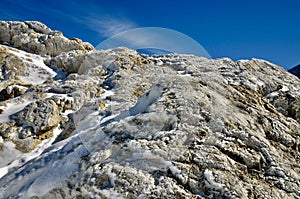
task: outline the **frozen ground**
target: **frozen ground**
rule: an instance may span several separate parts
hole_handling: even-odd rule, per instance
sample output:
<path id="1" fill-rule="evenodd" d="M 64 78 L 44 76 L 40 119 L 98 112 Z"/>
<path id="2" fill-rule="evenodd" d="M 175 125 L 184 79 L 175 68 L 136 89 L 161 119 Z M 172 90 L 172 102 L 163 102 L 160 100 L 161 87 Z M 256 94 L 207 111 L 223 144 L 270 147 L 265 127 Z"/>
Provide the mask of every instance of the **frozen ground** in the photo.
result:
<path id="1" fill-rule="evenodd" d="M 170 55 L 147 57 L 125 48 L 77 54 L 73 52 L 52 58 L 52 62 L 60 66 L 59 72 L 68 74 L 57 79 L 57 73 L 43 63 L 43 57 L 16 50 L 9 50 L 8 53 L 18 56 L 25 64 L 28 76 L 17 73 L 20 82 L 1 82 L 2 89 L 6 91 L 1 104 L 0 122 L 2 131 L 0 157 L 0 198 L 28 198 L 32 197 L 47 198 L 156 198 L 269 198 L 300 198 L 299 187 L 299 120 L 299 80 L 283 71 L 276 65 L 257 59 L 234 62 L 227 58 L 214 60 L 188 55 Z M 34 148 L 24 152 L 16 149 L 31 144 L 27 141 L 38 141 Z M 13 93 L 14 87 L 19 87 L 25 91 L 17 96 L 8 96 Z"/>

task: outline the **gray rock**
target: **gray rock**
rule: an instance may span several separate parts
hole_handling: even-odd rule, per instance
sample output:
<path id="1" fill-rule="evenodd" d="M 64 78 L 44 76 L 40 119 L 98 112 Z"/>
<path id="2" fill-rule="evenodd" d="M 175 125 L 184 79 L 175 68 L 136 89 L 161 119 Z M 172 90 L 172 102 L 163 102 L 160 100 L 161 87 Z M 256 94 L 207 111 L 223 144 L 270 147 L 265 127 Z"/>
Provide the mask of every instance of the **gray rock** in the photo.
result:
<path id="1" fill-rule="evenodd" d="M 16 114 L 11 116 L 11 118 L 15 121 L 17 125 L 23 128 L 22 131 L 24 131 L 24 135 L 29 131 L 37 135 L 41 134 L 46 131 L 47 131 L 56 126 L 57 126 L 60 121 L 58 121 L 60 117 L 59 118 L 59 113 L 57 108 L 53 102 L 49 100 L 50 101 L 46 101 L 40 100 L 42 101 L 37 101 L 29 104 L 21 111 Z"/>
<path id="2" fill-rule="evenodd" d="M 188 55 L 141 56 L 131 49 L 119 48 L 105 51 L 85 52 L 77 49 L 56 55 L 46 60 L 47 65 L 53 65 L 67 72 L 68 76 L 63 80 L 53 80 L 30 86 L 26 92 L 15 99 L 8 99 L 3 102 L 8 104 L 20 100 L 28 100 L 27 95 L 37 95 L 41 98 L 30 98 L 32 102 L 12 117 L 12 121 L 0 125 L 2 129 L 18 128 L 18 137 L 13 140 L 22 148 L 43 147 L 41 143 L 35 143 L 34 135 L 38 135 L 54 127 L 59 127 L 63 130 L 54 143 L 35 159 L 16 166 L 0 179 L 0 198 L 16 197 L 63 198 L 150 198 L 300 198 L 299 138 L 300 126 L 299 122 L 300 80 L 278 66 L 267 61 L 256 59 L 235 62 L 228 58 L 214 60 Z M 37 34 L 46 34 L 50 37 L 61 37 L 60 33 L 48 30 L 37 22 L 30 27 Z M 27 31 L 28 27 L 25 23 L 15 23 L 12 29 L 21 32 Z M 40 41 L 47 41 L 48 37 L 41 37 Z"/>

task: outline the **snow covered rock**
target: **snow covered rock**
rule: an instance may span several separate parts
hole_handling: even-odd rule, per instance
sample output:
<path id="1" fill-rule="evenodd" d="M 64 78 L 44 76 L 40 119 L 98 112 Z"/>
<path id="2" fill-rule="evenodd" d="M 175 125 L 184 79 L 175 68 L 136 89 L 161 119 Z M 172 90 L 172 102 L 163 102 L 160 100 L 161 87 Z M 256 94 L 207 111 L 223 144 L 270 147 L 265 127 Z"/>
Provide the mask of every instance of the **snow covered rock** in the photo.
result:
<path id="1" fill-rule="evenodd" d="M 107 67 L 111 70 L 114 70 L 120 62 L 124 65 L 121 67 L 125 67 L 125 62 L 127 67 L 132 67 L 136 64 L 146 63 L 150 60 L 145 59 L 136 52 L 132 50 L 120 48 L 112 50 L 104 51 L 92 51 L 88 53 L 84 53 L 83 51 L 78 51 L 78 50 L 61 53 L 60 55 L 50 58 L 46 59 L 45 62 L 48 66 L 54 65 L 65 71 L 69 73 L 75 73 L 82 74 L 86 72 L 90 69 L 92 69 L 98 66 Z"/>
<path id="2" fill-rule="evenodd" d="M 139 55 L 136 51 L 124 48 L 86 52 L 81 49 L 73 49 L 45 58 L 1 45 L 0 59 L 2 79 L 0 86 L 3 91 L 0 104 L 0 198 L 208 198 L 300 198 L 300 192 L 300 123 L 300 80 L 281 68 L 267 61 L 257 59 L 234 61 L 228 58 L 213 60 L 196 56 L 172 54 L 160 56 Z M 42 34 L 50 34 L 48 29 L 39 22 L 30 28 Z M 27 73 L 26 77 L 19 74 L 28 71 L 37 71 Z M 21 22 L 20 30 L 28 28 Z M 1 31 L 2 39 L 9 36 Z M 32 59 L 29 65 L 24 57 Z M 19 70 L 14 69 L 21 65 Z"/>
<path id="3" fill-rule="evenodd" d="M 48 55 L 53 56 L 58 55 L 63 52 L 67 52 L 73 50 L 78 50 L 89 51 L 94 49 L 92 45 L 86 42 L 83 42 L 79 39 L 69 39 L 65 38 L 61 32 L 57 31 L 53 31 L 45 25 L 40 22 L 31 21 L 23 22 L 18 22 L 10 21 L 8 22 L 4 21 L 0 21 L 0 43 L 7 43 L 17 48 L 24 50 L 28 52 L 37 54 L 42 55 Z"/>

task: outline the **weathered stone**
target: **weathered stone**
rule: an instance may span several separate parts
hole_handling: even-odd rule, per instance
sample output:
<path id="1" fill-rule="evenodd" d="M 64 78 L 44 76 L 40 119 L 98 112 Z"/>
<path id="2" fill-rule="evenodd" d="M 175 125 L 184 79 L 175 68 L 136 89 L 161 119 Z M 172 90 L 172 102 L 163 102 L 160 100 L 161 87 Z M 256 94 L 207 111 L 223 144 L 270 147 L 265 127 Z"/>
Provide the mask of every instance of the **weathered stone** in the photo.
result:
<path id="1" fill-rule="evenodd" d="M 120 67 L 131 69 L 136 65 L 141 65 L 150 63 L 150 60 L 145 59 L 145 58 L 134 51 L 131 51 L 120 48 L 119 49 L 104 51 L 93 51 L 88 53 L 84 53 L 84 51 L 74 51 L 66 52 L 62 53 L 54 58 L 46 59 L 45 63 L 50 66 L 51 65 L 55 65 L 69 73 L 75 73 L 82 74 L 94 68 L 98 67 L 107 68 L 111 70 L 115 70 Z M 102 76 L 106 71 L 102 69 Z"/>
<path id="2" fill-rule="evenodd" d="M 29 152 L 35 148 L 36 148 L 37 144 L 40 143 L 38 140 L 35 140 L 31 137 L 25 137 L 27 138 L 23 138 L 21 139 L 15 138 L 12 140 L 15 145 L 15 148 L 20 151 L 25 153 Z"/>
<path id="3" fill-rule="evenodd" d="M 12 116 L 11 117 L 16 123 L 16 124 L 24 129 L 21 130 L 27 132 L 30 131 L 37 135 L 41 134 L 46 131 L 47 131 L 56 126 L 59 124 L 61 117 L 59 116 L 59 112 L 55 104 L 56 103 L 51 100 L 47 100 L 43 101 L 38 101 L 31 103 L 24 108 L 23 110 Z M 25 133 L 23 134 L 27 134 L 29 133 Z"/>
<path id="4" fill-rule="evenodd" d="M 18 131 L 18 129 L 15 125 L 15 122 L 11 121 L 12 122 L 5 122 L 0 124 L 0 133 L 1 137 L 5 140 L 5 139 L 9 139 L 10 135 L 13 133 Z"/>
<path id="5" fill-rule="evenodd" d="M 17 48 L 25 50 L 25 51 L 42 55 L 49 55 L 54 56 L 58 55 L 63 52 L 66 52 L 74 50 L 79 50 L 90 51 L 94 49 L 92 45 L 86 42 L 83 42 L 79 39 L 68 39 L 63 36 L 61 32 L 57 31 L 53 31 L 43 24 L 39 22 L 10 22 L 0 21 L 0 41 L 1 43 L 5 42 Z"/>
<path id="6" fill-rule="evenodd" d="M 11 117 L 11 121 L 1 124 L 3 142 L 11 140 L 20 151 L 28 152 L 37 147 L 42 147 L 42 141 L 54 136 L 55 129 L 60 129 L 61 133 L 52 145 L 37 158 L 11 169 L 9 173 L 0 179 L 0 197 L 77 198 L 115 198 L 119 197 L 130 198 L 300 198 L 300 192 L 300 141 L 300 107 L 300 80 L 281 68 L 267 61 L 256 59 L 235 62 L 227 58 L 213 60 L 189 55 L 178 55 L 174 54 L 148 57 L 126 48 L 87 52 L 83 49 L 75 48 L 46 59 L 46 65 L 57 67 L 69 74 L 64 80 L 52 79 L 36 84 L 27 85 L 25 93 L 9 99 L 3 99 L 3 113 L 7 112 L 4 105 L 29 103 Z M 19 46 L 27 42 L 29 28 L 32 39 L 39 35 L 40 45 L 51 42 L 69 46 L 57 38 L 63 37 L 60 32 L 51 31 L 39 23 L 12 23 L 8 28 L 21 34 L 10 38 Z M 17 56 L 9 58 L 6 47 L 0 57 L 8 65 L 2 68 L 2 76 L 9 79 L 15 78 L 19 72 L 13 70 L 13 66 L 24 61 Z M 1 83 L 1 89 L 8 93 L 16 83 Z M 16 131 L 18 136 L 9 139 Z M 29 94 L 39 96 L 28 98 Z M 3 33 L 0 38 L 8 37 Z M 73 42 L 81 43 L 74 38 Z M 24 65 L 25 68 L 33 65 Z M 9 26 L 4 24 L 1 28 Z"/>

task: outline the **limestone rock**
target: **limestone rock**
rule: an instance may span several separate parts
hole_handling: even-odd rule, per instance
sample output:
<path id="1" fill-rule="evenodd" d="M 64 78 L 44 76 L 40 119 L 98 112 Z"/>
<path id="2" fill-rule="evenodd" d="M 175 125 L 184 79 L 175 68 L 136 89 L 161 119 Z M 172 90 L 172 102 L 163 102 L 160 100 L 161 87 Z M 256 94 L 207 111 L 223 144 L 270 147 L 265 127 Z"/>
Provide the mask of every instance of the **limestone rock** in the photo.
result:
<path id="1" fill-rule="evenodd" d="M 56 75 L 54 71 L 50 68 L 45 65 L 41 56 L 35 55 L 3 45 L 0 45 L 0 77 L 2 81 L 0 83 L 0 89 L 6 89 L 6 87 L 16 83 L 22 86 L 26 86 L 34 84 L 42 83 L 52 78 Z M 21 87 L 18 88 L 22 90 Z"/>
<path id="2" fill-rule="evenodd" d="M 13 121 L 11 122 L 5 122 L 0 124 L 1 133 L 1 137 L 4 139 L 9 139 L 9 136 L 14 132 L 18 131 L 16 126 L 14 122 Z"/>
<path id="3" fill-rule="evenodd" d="M 9 44 L 16 48 L 17 48 L 33 53 L 41 55 L 47 55 L 54 56 L 58 55 L 63 52 L 66 52 L 74 50 L 80 50 L 89 51 L 94 49 L 92 45 L 86 42 L 83 42 L 79 39 L 69 39 L 65 38 L 61 32 L 57 31 L 53 31 L 43 24 L 39 22 L 30 22 L 32 21 L 24 22 L 12 22 L 0 21 L 0 42 Z"/>
<path id="4" fill-rule="evenodd" d="M 145 56 L 124 47 L 110 50 L 87 52 L 83 49 L 74 49 L 43 59 L 47 65 L 67 72 L 65 79 L 56 79 L 52 75 L 46 80 L 28 84 L 18 95 L 2 99 L 0 116 L 1 124 L 0 151 L 1 167 L 10 171 L 0 179 L 0 198 L 17 198 L 21 196 L 27 198 L 110 198 L 300 198 L 300 141 L 300 80 L 278 66 L 267 61 L 258 59 L 242 60 L 235 62 L 228 58 L 214 60 L 190 55 L 179 55 Z M 12 83 L 17 74 L 14 70 L 14 63 L 1 57 L 11 66 L 4 70 L 1 85 L 4 94 L 12 93 L 15 87 L 22 86 L 17 82 Z M 31 24 L 30 28 L 38 34 L 52 34 L 40 23 Z M 44 142 L 49 141 L 46 147 L 34 159 L 28 157 L 45 146 Z M 30 26 L 19 22 L 18 31 L 25 30 Z M 12 51 L 5 47 L 0 57 Z M 7 157 L 10 151 L 17 155 Z M 24 64 L 24 68 L 33 67 Z M 13 111 L 12 106 L 19 108 Z M 18 56 L 10 60 L 18 60 Z"/>
<path id="5" fill-rule="evenodd" d="M 83 74 L 88 71 L 98 66 L 106 67 L 112 70 L 120 65 L 120 66 L 125 67 L 131 68 L 135 65 L 139 65 L 148 63 L 149 61 L 141 56 L 136 51 L 120 48 L 112 50 L 104 51 L 94 51 L 87 53 L 82 52 L 84 51 L 72 51 L 64 53 L 49 59 L 45 60 L 45 63 L 49 66 L 54 65 L 60 68 L 69 73 L 74 73 Z"/>
<path id="6" fill-rule="evenodd" d="M 52 128 L 59 123 L 58 118 L 59 120 L 59 113 L 57 108 L 54 103 L 50 100 L 48 101 L 49 100 L 45 101 L 38 101 L 31 103 L 28 105 L 21 111 L 11 117 L 14 121 L 15 120 L 18 126 L 22 126 L 25 130 L 26 131 L 30 131 L 38 135 L 41 132 L 46 131 Z"/>

